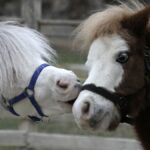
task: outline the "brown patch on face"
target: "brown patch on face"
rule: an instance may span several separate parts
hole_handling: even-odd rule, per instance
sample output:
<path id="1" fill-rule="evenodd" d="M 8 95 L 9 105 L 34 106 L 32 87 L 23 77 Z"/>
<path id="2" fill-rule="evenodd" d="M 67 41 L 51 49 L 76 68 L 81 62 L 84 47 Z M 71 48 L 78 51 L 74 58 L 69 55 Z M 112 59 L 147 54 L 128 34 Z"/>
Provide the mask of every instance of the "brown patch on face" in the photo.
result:
<path id="1" fill-rule="evenodd" d="M 121 65 L 123 66 L 124 72 L 123 79 L 121 83 L 116 89 L 116 93 L 119 93 L 126 96 L 132 94 L 133 94 L 133 98 L 131 98 L 131 103 L 129 113 L 135 116 L 137 115 L 140 110 L 142 106 L 145 90 L 143 89 L 145 85 L 145 70 L 144 55 L 145 39 L 144 35 L 143 37 L 133 36 L 132 32 L 131 34 L 126 30 L 122 30 L 122 32 L 120 34 L 122 38 L 126 41 L 129 47 L 129 59 L 127 63 Z"/>
<path id="2" fill-rule="evenodd" d="M 144 91 L 145 81 L 145 69 L 144 54 L 144 50 L 147 42 L 148 42 L 146 37 L 150 38 L 148 33 L 148 29 L 147 28 L 149 20 L 150 7 L 146 7 L 136 13 L 135 13 L 130 16 L 124 18 L 121 22 L 122 27 L 122 31 L 120 33 L 121 37 L 127 42 L 129 49 L 129 59 L 127 63 L 121 65 L 123 66 L 124 72 L 123 79 L 120 85 L 116 88 L 116 92 L 121 94 L 127 96 L 132 94 L 133 96 L 129 112 L 131 112 L 137 114 L 141 108 L 143 103 L 144 96 L 145 90 Z"/>

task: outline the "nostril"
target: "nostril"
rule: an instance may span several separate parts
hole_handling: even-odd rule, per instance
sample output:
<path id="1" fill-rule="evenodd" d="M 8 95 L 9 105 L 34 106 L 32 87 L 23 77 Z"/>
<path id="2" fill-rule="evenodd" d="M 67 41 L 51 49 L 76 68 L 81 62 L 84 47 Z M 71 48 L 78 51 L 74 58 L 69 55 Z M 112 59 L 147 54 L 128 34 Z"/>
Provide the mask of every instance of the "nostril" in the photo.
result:
<path id="1" fill-rule="evenodd" d="M 82 113 L 84 114 L 88 114 L 90 109 L 90 103 L 88 102 L 84 102 L 83 106 L 82 107 Z"/>
<path id="2" fill-rule="evenodd" d="M 56 84 L 57 84 L 57 86 L 63 89 L 67 89 L 69 85 L 68 83 L 64 82 L 63 82 L 60 80 L 58 80 Z"/>

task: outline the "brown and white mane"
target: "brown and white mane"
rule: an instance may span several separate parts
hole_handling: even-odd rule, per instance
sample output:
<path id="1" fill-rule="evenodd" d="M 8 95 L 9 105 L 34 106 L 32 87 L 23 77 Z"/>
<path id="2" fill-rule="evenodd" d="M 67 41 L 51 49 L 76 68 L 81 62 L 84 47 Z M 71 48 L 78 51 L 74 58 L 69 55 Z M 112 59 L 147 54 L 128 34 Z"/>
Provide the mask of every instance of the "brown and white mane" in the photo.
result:
<path id="1" fill-rule="evenodd" d="M 110 35 L 113 34 L 122 32 L 122 26 L 120 23 L 131 15 L 137 12 L 145 7 L 144 4 L 141 3 L 137 1 L 131 1 L 133 2 L 125 3 L 120 4 L 122 5 L 116 6 L 109 6 L 106 10 L 99 12 L 96 13 L 90 16 L 89 18 L 82 22 L 79 26 L 75 31 L 76 36 L 75 39 L 75 44 L 78 43 L 79 48 L 84 50 L 88 48 L 93 41 L 100 36 Z M 138 23 L 138 20 L 137 21 Z"/>
<path id="2" fill-rule="evenodd" d="M 149 150 L 150 148 L 150 86 L 150 73 L 145 64 L 145 49 L 150 54 L 150 26 L 149 22 L 150 14 L 150 6 L 145 6 L 138 1 L 129 1 L 129 3 L 123 3 L 118 6 L 111 6 L 101 12 L 98 12 L 92 15 L 79 26 L 76 31 L 77 31 L 76 41 L 81 49 L 89 49 L 89 52 L 86 64 L 89 69 L 89 75 L 84 84 L 85 85 L 93 85 L 96 87 L 101 87 L 105 89 L 111 93 L 127 97 L 127 100 L 130 101 L 127 112 L 129 116 L 130 115 L 134 117 L 135 121 L 134 126 L 137 133 L 142 143 L 145 150 Z M 93 89 L 88 91 L 86 87 L 80 94 L 73 107 L 73 113 L 76 121 L 79 126 L 87 128 L 107 130 L 111 130 L 116 128 L 121 121 L 122 117 L 120 113 L 120 108 L 111 101 L 106 97 L 101 94 L 94 93 Z"/>

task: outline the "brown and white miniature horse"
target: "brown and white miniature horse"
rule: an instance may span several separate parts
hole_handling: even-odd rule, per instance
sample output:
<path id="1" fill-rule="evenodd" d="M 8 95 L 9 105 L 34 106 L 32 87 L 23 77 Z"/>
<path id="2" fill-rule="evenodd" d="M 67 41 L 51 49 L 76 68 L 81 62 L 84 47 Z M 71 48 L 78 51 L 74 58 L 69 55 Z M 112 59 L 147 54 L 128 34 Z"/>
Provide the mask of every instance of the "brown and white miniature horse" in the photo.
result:
<path id="1" fill-rule="evenodd" d="M 122 4 L 118 6 L 112 6 L 101 12 L 97 12 L 91 16 L 80 25 L 78 29 L 77 42 L 85 49 L 89 48 L 88 58 L 86 64 L 89 69 L 89 74 L 84 84 L 82 91 L 73 106 L 73 113 L 76 121 L 79 126 L 85 128 L 107 130 L 113 130 L 118 126 L 120 122 L 128 122 L 131 120 L 131 116 L 134 120 L 134 127 L 142 143 L 145 150 L 150 150 L 150 27 L 149 22 L 150 6 L 145 6 L 137 1 L 131 4 Z"/>

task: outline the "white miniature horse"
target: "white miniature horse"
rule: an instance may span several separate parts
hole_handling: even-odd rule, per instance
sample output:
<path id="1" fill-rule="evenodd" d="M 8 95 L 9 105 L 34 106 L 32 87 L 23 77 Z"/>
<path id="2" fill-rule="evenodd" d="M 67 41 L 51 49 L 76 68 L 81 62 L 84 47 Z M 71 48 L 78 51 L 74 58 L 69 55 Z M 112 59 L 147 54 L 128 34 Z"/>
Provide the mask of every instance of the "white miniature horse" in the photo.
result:
<path id="1" fill-rule="evenodd" d="M 17 116 L 25 117 L 29 117 L 33 120 L 37 121 L 49 116 L 54 113 L 63 113 L 71 110 L 71 101 L 77 97 L 80 90 L 80 84 L 78 79 L 76 75 L 71 71 L 59 68 L 53 67 L 55 53 L 52 48 L 48 44 L 46 38 L 38 32 L 32 29 L 27 28 L 12 22 L 1 22 L 0 25 L 0 89 L 1 99 L 0 99 L 2 106 L 3 106 L 12 113 Z"/>
<path id="2" fill-rule="evenodd" d="M 150 21 L 150 6 L 146 7 L 137 1 L 131 1 L 131 4 L 124 4 L 117 6 L 112 6 L 101 12 L 96 13 L 83 22 L 79 28 L 79 32 L 77 36 L 78 44 L 80 43 L 84 48 L 89 49 L 88 57 L 86 64 L 89 69 L 89 74 L 79 95 L 73 106 L 73 113 L 77 124 L 81 127 L 92 129 L 111 130 L 116 128 L 120 122 L 126 122 L 130 123 L 132 122 L 141 141 L 145 149 L 146 150 L 150 150 Z"/>

